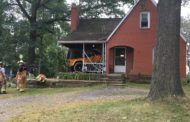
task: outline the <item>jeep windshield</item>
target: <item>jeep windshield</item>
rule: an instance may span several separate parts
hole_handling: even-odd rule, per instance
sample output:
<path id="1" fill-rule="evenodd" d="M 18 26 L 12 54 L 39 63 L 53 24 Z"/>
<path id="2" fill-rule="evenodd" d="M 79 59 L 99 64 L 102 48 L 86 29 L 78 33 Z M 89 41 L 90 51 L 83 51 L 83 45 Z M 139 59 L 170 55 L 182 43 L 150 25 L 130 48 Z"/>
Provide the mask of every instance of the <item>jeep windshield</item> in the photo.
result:
<path id="1" fill-rule="evenodd" d="M 82 58 L 82 50 L 76 49 L 69 49 L 67 56 L 67 59 L 73 59 Z"/>

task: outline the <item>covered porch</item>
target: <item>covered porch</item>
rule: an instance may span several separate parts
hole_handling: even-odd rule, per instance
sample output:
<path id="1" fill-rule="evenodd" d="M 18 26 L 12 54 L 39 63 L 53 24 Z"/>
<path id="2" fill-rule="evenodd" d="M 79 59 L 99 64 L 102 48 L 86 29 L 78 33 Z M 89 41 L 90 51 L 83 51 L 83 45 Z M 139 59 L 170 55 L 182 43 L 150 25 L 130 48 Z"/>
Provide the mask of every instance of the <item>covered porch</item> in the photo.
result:
<path id="1" fill-rule="evenodd" d="M 79 41 L 76 43 L 69 41 L 69 43 L 63 42 L 62 41 L 62 45 L 63 45 L 69 48 L 68 55 L 67 53 L 68 64 L 71 72 L 72 71 L 82 72 L 93 73 L 105 73 L 106 68 L 105 67 L 106 62 L 105 59 L 105 43 L 101 41 L 97 42 L 87 42 L 87 41 L 79 43 Z"/>

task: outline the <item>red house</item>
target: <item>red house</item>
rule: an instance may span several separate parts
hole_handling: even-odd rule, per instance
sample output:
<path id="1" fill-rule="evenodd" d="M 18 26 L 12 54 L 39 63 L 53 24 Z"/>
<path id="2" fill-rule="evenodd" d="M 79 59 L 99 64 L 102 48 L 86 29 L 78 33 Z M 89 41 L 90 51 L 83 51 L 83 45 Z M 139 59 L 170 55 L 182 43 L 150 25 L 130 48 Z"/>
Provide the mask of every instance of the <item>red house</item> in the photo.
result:
<path id="1" fill-rule="evenodd" d="M 71 12 L 71 33 L 65 38 L 58 42 L 70 48 L 75 48 L 80 46 L 84 48 L 85 46 L 89 47 L 92 45 L 102 45 L 101 49 L 103 57 L 102 63 L 104 68 L 105 69 L 101 70 L 107 74 L 114 73 L 123 73 L 127 76 L 132 76 L 140 74 L 151 75 L 152 73 L 154 54 L 154 48 L 156 33 L 156 25 L 157 9 L 156 11 L 157 3 L 153 0 L 148 0 L 142 3 L 136 2 L 135 4 L 129 11 L 125 16 L 125 17 L 121 19 L 117 18 L 113 19 L 89 19 L 87 20 L 79 18 L 79 12 L 75 5 L 73 6 Z M 186 40 L 181 33 L 180 42 L 180 72 L 182 78 L 186 77 Z M 146 7 L 143 9 L 139 6 L 143 4 Z M 83 61 L 83 68 L 85 65 Z"/>

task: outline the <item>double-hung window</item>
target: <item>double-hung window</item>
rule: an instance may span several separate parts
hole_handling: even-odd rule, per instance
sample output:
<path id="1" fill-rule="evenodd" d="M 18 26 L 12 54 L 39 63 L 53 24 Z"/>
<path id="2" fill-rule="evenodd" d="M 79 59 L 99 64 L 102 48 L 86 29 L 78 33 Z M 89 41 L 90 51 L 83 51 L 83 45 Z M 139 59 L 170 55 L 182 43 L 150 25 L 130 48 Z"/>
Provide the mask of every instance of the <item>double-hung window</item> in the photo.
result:
<path id="1" fill-rule="evenodd" d="M 143 29 L 150 28 L 150 12 L 141 12 L 140 15 L 140 28 Z"/>

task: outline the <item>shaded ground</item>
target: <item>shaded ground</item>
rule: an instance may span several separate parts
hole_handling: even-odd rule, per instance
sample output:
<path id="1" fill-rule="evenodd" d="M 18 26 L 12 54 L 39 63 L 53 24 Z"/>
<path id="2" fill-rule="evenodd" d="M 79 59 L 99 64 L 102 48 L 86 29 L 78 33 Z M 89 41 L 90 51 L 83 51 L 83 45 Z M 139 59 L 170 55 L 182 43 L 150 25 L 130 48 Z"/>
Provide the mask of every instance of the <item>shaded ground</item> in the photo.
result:
<path id="1" fill-rule="evenodd" d="M 20 97 L 12 98 L 8 98 L 4 100 L 0 100 L 0 121 L 9 119 L 12 117 L 18 116 L 23 114 L 24 113 L 29 111 L 27 110 L 32 110 L 33 112 L 38 111 L 45 111 L 55 107 L 58 106 L 70 103 L 77 102 L 93 100 L 106 99 L 112 99 L 131 98 L 135 98 L 139 97 L 146 96 L 148 91 L 146 90 L 139 89 L 133 88 L 129 88 L 111 87 L 108 87 L 104 88 L 100 88 L 92 90 L 76 92 L 64 93 L 59 93 L 47 95 L 33 96 Z"/>

